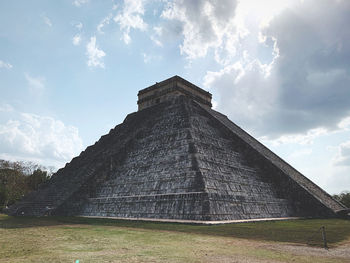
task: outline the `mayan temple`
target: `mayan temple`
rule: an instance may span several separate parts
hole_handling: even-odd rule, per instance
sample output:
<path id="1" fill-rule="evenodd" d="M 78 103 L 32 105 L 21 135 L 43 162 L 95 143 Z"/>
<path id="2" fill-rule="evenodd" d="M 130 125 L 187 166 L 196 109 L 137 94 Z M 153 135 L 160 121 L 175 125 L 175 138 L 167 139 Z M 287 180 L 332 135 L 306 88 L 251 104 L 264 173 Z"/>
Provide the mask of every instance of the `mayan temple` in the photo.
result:
<path id="1" fill-rule="evenodd" d="M 204 221 L 223 221 L 249 219 L 298 217 L 334 217 L 345 207 L 231 121 L 224 115 L 212 109 L 210 93 L 177 76 L 174 76 L 138 92 L 138 111 L 128 115 L 122 124 L 118 125 L 58 171 L 47 183 L 25 197 L 7 210 L 10 215 L 27 215 L 42 216 L 47 215 L 92 216 L 124 218 L 157 219 Z"/>

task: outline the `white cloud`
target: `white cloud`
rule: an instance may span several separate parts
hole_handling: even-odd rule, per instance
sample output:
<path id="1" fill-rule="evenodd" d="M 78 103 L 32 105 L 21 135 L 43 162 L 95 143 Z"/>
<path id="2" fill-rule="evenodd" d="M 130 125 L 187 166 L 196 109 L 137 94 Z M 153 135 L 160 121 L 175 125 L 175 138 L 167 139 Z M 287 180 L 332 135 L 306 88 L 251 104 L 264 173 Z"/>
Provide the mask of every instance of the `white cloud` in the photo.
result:
<path id="1" fill-rule="evenodd" d="M 98 47 L 96 44 L 96 37 L 91 37 L 89 42 L 86 47 L 86 53 L 88 57 L 87 65 L 90 67 L 99 67 L 104 68 L 105 66 L 103 62 L 103 57 L 106 55 L 104 51 L 98 48 Z"/>
<path id="2" fill-rule="evenodd" d="M 338 125 L 339 129 L 345 130 L 349 130 L 350 128 L 350 116 L 348 117 L 346 117 L 339 122 Z"/>
<path id="3" fill-rule="evenodd" d="M 14 110 L 12 106 L 8 104 L 2 104 L 4 105 L 0 105 L 0 112 L 10 112 Z"/>
<path id="4" fill-rule="evenodd" d="M 79 7 L 89 2 L 89 0 L 75 0 L 71 3 L 77 7 Z"/>
<path id="5" fill-rule="evenodd" d="M 13 111 L 11 114 L 6 113 L 4 122 L 0 124 L 0 143 L 1 147 L 0 154 L 0 158 L 15 160 L 29 160 L 37 162 L 41 164 L 58 166 L 62 165 L 78 154 L 82 149 L 82 141 L 78 133 L 78 128 L 71 126 L 66 126 L 63 122 L 50 117 Z"/>
<path id="6" fill-rule="evenodd" d="M 162 47 L 163 47 L 163 45 L 159 38 L 162 36 L 162 27 L 153 27 L 154 35 L 153 33 L 150 37 L 151 39 L 157 46 Z"/>
<path id="7" fill-rule="evenodd" d="M 50 19 L 44 14 L 42 16 L 44 22 L 47 26 L 52 27 L 52 23 Z"/>
<path id="8" fill-rule="evenodd" d="M 258 60 L 255 60 L 246 65 L 239 62 L 225 67 L 221 70 L 217 72 L 208 72 L 204 79 L 204 86 L 217 92 L 219 96 L 218 100 L 218 110 L 230 116 L 231 119 L 246 129 L 256 132 L 257 129 L 261 129 L 266 126 L 271 125 L 267 119 L 276 107 L 275 102 L 277 94 L 277 85 L 273 83 L 278 81 L 274 76 L 269 76 L 269 67 L 261 64 Z M 265 135 L 263 132 L 259 136 Z"/>
<path id="9" fill-rule="evenodd" d="M 346 166 L 350 167 L 350 140 L 339 145 L 338 150 L 338 152 L 334 160 L 334 164 L 340 166 Z"/>
<path id="10" fill-rule="evenodd" d="M 127 45 L 131 42 L 130 31 L 132 29 L 138 29 L 142 31 L 144 31 L 147 29 L 147 25 L 144 21 L 142 16 L 143 16 L 145 10 L 144 9 L 144 0 L 124 0 L 124 5 L 122 11 L 119 13 L 114 17 L 114 21 L 119 24 L 120 28 L 123 33 L 123 37 L 122 38 Z"/>
<path id="11" fill-rule="evenodd" d="M 146 64 L 150 62 L 151 58 L 151 56 L 145 53 L 142 53 L 143 59 L 144 59 L 144 63 L 146 63 Z"/>
<path id="12" fill-rule="evenodd" d="M 321 136 L 328 135 L 331 133 L 327 130 L 323 128 L 316 128 L 314 129 L 309 130 L 305 133 L 293 134 L 287 134 L 279 136 L 280 137 L 270 139 L 269 136 L 262 137 L 261 140 L 262 140 L 269 143 L 274 146 L 278 146 L 284 144 L 292 144 L 305 145 L 309 145 L 313 143 L 315 139 Z"/>
<path id="13" fill-rule="evenodd" d="M 76 34 L 73 38 L 72 41 L 73 45 L 77 46 L 80 45 L 81 41 L 81 35 L 80 34 Z"/>
<path id="14" fill-rule="evenodd" d="M 324 185 L 327 189 L 328 193 L 333 194 L 338 194 L 346 190 L 348 191 L 350 188 L 350 180 L 349 175 L 350 171 L 349 167 L 340 167 L 340 166 L 336 168 L 332 167 L 329 170 L 330 175 L 325 178 L 326 181 Z M 329 171 L 319 171 L 322 173 L 325 173 Z"/>
<path id="15" fill-rule="evenodd" d="M 312 149 L 310 148 L 303 148 L 305 149 L 297 150 L 295 151 L 290 154 L 288 158 L 289 159 L 305 158 L 306 156 L 310 156 L 312 153 Z"/>
<path id="16" fill-rule="evenodd" d="M 218 106 L 219 110 L 229 115 L 231 119 L 246 129 L 253 131 L 255 135 L 268 137 L 280 141 L 302 143 L 331 131 L 339 129 L 345 125 L 345 118 L 349 116 L 350 108 L 350 98 L 349 93 L 350 77 L 349 73 L 350 63 L 350 37 L 346 25 L 350 24 L 350 2 L 346 1 L 318 0 L 306 0 L 298 3 L 283 11 L 272 19 L 265 28 L 250 32 L 246 38 L 239 41 L 242 45 L 252 43 L 246 42 L 249 37 L 252 42 L 254 34 L 255 44 L 248 45 L 246 54 L 237 62 L 232 62 L 217 72 L 208 72 L 204 80 L 206 87 L 214 90 L 219 95 Z M 263 62 L 265 57 L 270 57 L 269 62 Z M 261 33 L 259 45 L 259 32 Z"/>
<path id="17" fill-rule="evenodd" d="M 215 50 L 222 48 L 229 48 L 236 43 L 237 34 L 240 33 L 236 30 L 235 19 L 235 13 L 237 1 L 233 0 L 210 0 L 206 1 L 202 0 L 194 1 L 174 0 L 176 1 L 169 2 L 167 7 L 162 13 L 161 17 L 169 20 L 180 23 L 180 29 L 183 36 L 183 42 L 180 47 L 180 52 L 190 59 L 194 59 L 206 56 L 207 52 L 211 47 Z"/>
<path id="18" fill-rule="evenodd" d="M 75 25 L 75 26 L 80 32 L 82 30 L 83 26 L 84 25 L 80 22 L 77 22 Z"/>
<path id="19" fill-rule="evenodd" d="M 142 53 L 143 59 L 145 64 L 149 63 L 156 60 L 160 60 L 163 58 L 160 56 L 155 55 L 144 53 Z"/>
<path id="20" fill-rule="evenodd" d="M 12 67 L 14 66 L 9 63 L 5 62 L 1 60 L 0 61 L 0 68 L 4 68 L 9 69 L 14 68 Z"/>
<path id="21" fill-rule="evenodd" d="M 45 89 L 45 82 L 46 82 L 45 78 L 40 76 L 36 77 L 33 77 L 31 76 L 27 73 L 25 73 L 25 77 L 27 81 L 30 91 L 34 93 L 38 94 L 42 93 Z"/>
<path id="22" fill-rule="evenodd" d="M 104 27 L 110 23 L 110 20 L 114 17 L 112 16 L 114 15 L 110 14 L 104 18 L 98 25 L 97 27 L 97 31 L 102 34 L 104 33 L 102 29 L 104 28 L 102 27 Z"/>
<path id="23" fill-rule="evenodd" d="M 75 34 L 72 39 L 72 41 L 73 45 L 77 46 L 80 45 L 80 44 L 82 40 L 82 36 L 81 32 L 83 27 L 83 24 L 80 22 L 75 22 L 77 21 L 73 22 L 72 23 L 72 24 L 75 28 L 79 30 L 79 33 Z"/>

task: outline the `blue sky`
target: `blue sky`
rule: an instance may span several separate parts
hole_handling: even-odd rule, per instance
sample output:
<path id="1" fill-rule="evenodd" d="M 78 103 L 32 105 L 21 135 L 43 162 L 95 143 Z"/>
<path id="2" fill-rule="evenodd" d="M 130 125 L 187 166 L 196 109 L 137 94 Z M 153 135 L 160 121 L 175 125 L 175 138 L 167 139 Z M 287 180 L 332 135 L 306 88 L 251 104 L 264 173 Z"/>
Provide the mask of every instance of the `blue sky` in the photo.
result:
<path id="1" fill-rule="evenodd" d="M 145 0 L 105 0 L 19 1 L 0 1 L 0 158 L 12 160 L 25 160 L 59 168 L 116 125 L 122 122 L 127 114 L 137 110 L 137 91 L 174 75 L 180 76 L 213 93 L 214 107 L 253 135 L 309 178 L 332 194 L 350 188 L 350 32 L 347 28 L 350 23 L 350 2 L 345 0 L 268 0 L 264 1 L 208 0 L 185 1 Z"/>

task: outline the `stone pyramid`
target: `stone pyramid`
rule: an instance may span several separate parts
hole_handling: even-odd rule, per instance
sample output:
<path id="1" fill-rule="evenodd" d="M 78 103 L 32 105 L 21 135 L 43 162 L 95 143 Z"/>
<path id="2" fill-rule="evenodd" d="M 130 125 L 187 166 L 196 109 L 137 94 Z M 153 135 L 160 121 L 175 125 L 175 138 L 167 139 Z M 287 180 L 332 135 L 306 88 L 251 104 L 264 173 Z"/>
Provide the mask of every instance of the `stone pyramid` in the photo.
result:
<path id="1" fill-rule="evenodd" d="M 175 76 L 138 92 L 138 112 L 129 114 L 121 125 L 117 126 L 61 169 L 44 185 L 10 208 L 8 212 L 13 215 L 33 215 L 37 216 L 50 215 L 88 216 L 203 221 L 220 221 L 267 218 L 304 217 L 335 217 L 337 212 L 345 208 L 328 194 L 220 113 L 211 109 L 211 94 L 179 77 Z"/>

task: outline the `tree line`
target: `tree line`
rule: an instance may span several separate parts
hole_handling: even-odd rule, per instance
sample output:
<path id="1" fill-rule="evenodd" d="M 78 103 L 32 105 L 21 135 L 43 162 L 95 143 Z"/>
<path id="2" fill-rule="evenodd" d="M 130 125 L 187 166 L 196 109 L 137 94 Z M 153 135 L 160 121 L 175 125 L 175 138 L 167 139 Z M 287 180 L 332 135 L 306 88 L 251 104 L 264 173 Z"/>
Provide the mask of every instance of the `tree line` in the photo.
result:
<path id="1" fill-rule="evenodd" d="M 341 192 L 341 193 L 337 195 L 333 195 L 333 199 L 334 198 L 343 204 L 347 207 L 350 208 L 350 192 L 348 191 L 345 191 Z"/>
<path id="2" fill-rule="evenodd" d="M 14 203 L 19 200 L 25 195 L 30 192 L 38 189 L 39 185 L 45 182 L 50 178 L 53 173 L 53 168 L 51 167 L 47 168 L 43 166 L 30 162 L 13 162 L 4 160 L 0 160 L 0 211 Z"/>

